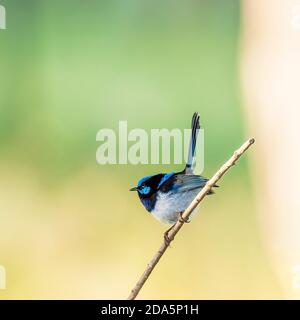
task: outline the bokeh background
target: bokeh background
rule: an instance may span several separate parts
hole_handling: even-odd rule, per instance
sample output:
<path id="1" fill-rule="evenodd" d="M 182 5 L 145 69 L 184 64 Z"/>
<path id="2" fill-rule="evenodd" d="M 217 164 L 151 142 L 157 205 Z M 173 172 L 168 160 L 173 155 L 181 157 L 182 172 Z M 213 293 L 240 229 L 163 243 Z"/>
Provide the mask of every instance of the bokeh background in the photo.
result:
<path id="1" fill-rule="evenodd" d="M 247 99 L 247 82 L 242 79 L 243 51 L 247 51 L 247 18 L 254 10 L 238 0 L 156 1 L 139 0 L 39 1 L 0 0 L 7 10 L 7 30 L 0 30 L 0 264 L 7 270 L 6 290 L 0 290 L 0 299 L 97 299 L 125 299 L 162 240 L 162 234 L 166 227 L 160 224 L 143 209 L 135 194 L 127 191 L 143 176 L 158 172 L 181 170 L 181 165 L 99 165 L 96 161 L 96 132 L 103 127 L 117 130 L 119 120 L 127 120 L 129 128 L 143 128 L 149 132 L 151 128 L 189 128 L 192 113 L 198 110 L 205 133 L 205 168 L 203 175 L 209 177 L 245 139 L 251 136 L 261 138 L 255 117 L 251 117 L 251 98 Z M 258 186 L 263 185 L 262 163 L 268 163 L 260 151 L 265 150 L 261 141 L 222 180 L 216 194 L 203 202 L 200 213 L 178 236 L 141 292 L 139 298 L 189 299 L 264 299 L 293 297 L 293 293 L 286 293 L 285 286 L 291 286 L 292 274 L 284 284 L 265 232 L 260 201 L 264 201 Z M 269 120 L 268 115 L 261 115 L 260 128 Z M 258 25 L 253 37 L 261 33 Z"/>

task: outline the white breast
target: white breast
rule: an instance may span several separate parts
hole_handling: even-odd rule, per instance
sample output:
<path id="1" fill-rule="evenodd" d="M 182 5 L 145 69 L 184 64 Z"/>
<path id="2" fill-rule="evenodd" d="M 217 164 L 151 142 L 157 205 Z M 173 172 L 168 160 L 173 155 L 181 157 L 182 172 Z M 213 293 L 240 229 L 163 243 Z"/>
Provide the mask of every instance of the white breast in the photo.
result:
<path id="1" fill-rule="evenodd" d="M 156 219 L 163 223 L 168 224 L 173 224 L 177 221 L 179 213 L 184 211 L 189 205 L 195 197 L 200 190 L 195 190 L 191 191 L 178 193 L 168 192 L 170 193 L 164 193 L 158 192 L 157 197 L 156 203 L 154 208 L 151 212 Z"/>

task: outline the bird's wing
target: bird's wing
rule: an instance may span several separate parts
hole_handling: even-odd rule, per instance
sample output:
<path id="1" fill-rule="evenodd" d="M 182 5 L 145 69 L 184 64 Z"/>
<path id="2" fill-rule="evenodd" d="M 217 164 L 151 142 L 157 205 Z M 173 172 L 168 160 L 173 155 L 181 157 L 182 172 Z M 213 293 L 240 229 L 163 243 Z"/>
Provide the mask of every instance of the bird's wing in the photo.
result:
<path id="1" fill-rule="evenodd" d="M 172 176 L 161 185 L 160 190 L 162 192 L 166 192 L 164 193 L 170 192 L 179 193 L 193 190 L 203 188 L 206 183 L 209 180 L 205 178 L 198 175 L 187 175 L 179 173 Z"/>

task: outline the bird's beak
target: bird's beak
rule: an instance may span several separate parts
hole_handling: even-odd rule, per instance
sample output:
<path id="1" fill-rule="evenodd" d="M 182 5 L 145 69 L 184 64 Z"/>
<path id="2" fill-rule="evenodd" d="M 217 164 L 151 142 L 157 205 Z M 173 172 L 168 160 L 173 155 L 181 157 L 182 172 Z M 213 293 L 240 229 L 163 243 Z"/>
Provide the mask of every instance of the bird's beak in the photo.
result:
<path id="1" fill-rule="evenodd" d="M 134 188 L 129 189 L 129 191 L 137 191 L 137 187 L 132 187 Z"/>

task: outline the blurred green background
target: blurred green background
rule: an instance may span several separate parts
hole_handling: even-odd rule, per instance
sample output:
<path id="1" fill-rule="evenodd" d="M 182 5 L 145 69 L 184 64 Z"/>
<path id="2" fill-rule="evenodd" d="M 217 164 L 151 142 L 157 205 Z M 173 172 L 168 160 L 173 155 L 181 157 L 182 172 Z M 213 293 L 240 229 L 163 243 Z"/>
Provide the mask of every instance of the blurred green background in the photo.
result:
<path id="1" fill-rule="evenodd" d="M 193 111 L 200 112 L 202 126 L 205 130 L 205 176 L 210 176 L 246 138 L 239 94 L 239 0 L 148 1 L 144 0 L 34 1 L 0 0 L 7 10 L 7 30 L 0 30 L 0 262 L 7 270 L 7 290 L 0 290 L 0 298 L 82 298 L 86 299 L 125 298 L 160 244 L 165 226 L 161 225 L 143 209 L 135 194 L 127 192 L 140 177 L 154 173 L 182 169 L 180 165 L 98 165 L 95 158 L 97 148 L 96 133 L 101 128 L 117 128 L 119 120 L 127 120 L 130 128 L 145 128 L 149 133 L 151 128 L 188 128 Z M 139 298 L 205 298 L 281 298 L 282 294 L 261 241 L 247 165 L 246 156 L 222 180 L 216 195 L 205 200 L 201 207 L 201 212 L 178 236 L 140 294 Z"/>

